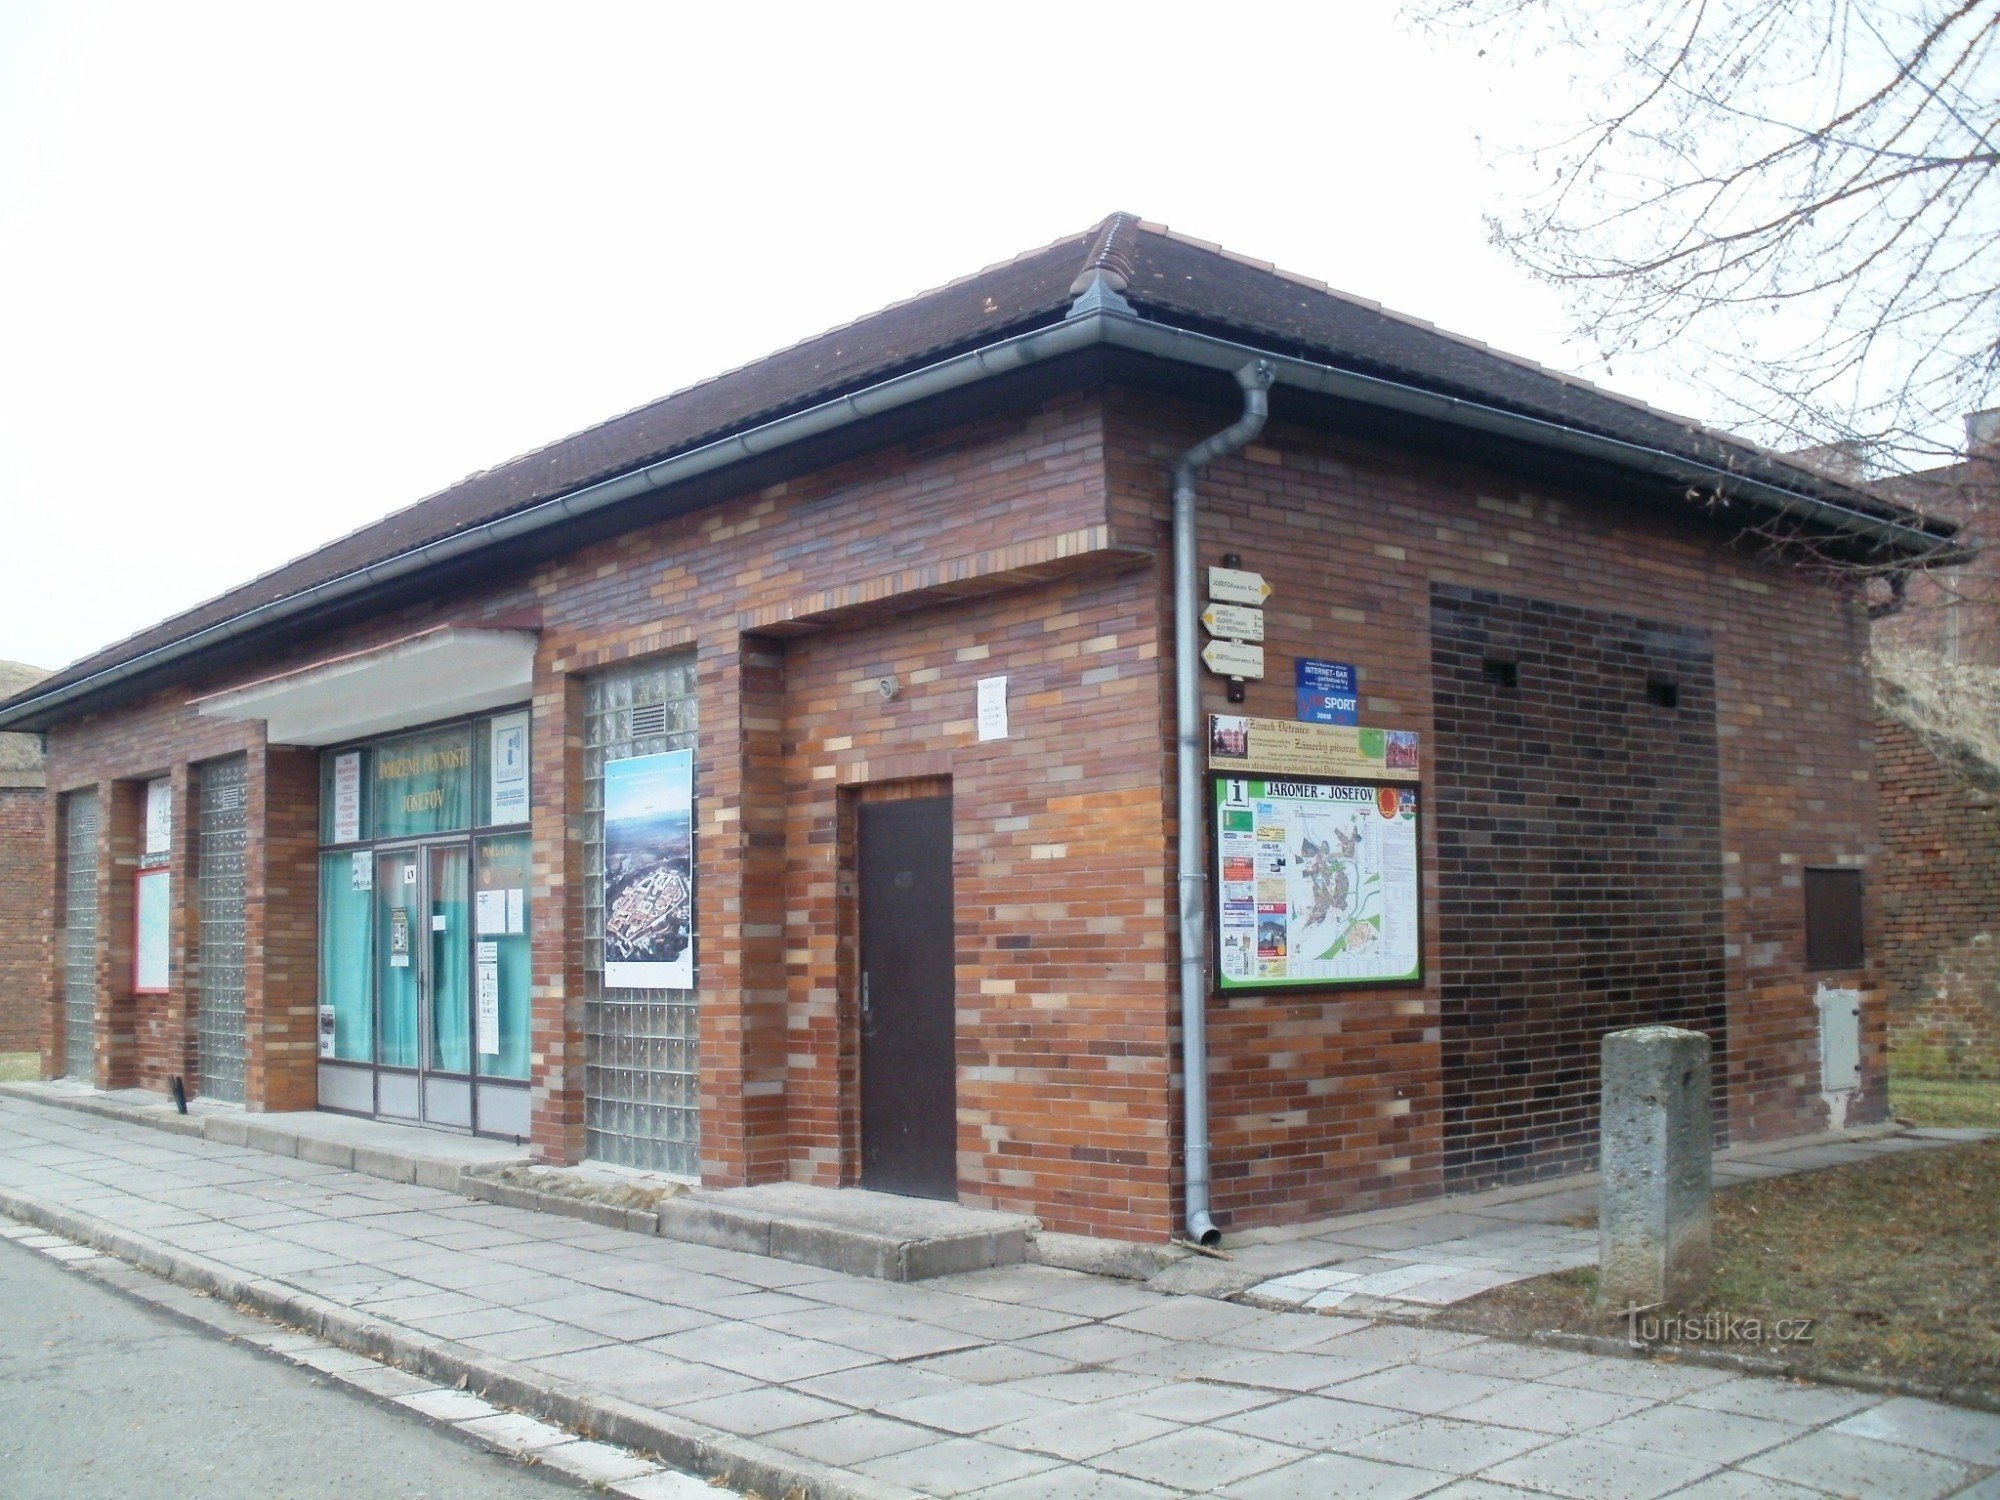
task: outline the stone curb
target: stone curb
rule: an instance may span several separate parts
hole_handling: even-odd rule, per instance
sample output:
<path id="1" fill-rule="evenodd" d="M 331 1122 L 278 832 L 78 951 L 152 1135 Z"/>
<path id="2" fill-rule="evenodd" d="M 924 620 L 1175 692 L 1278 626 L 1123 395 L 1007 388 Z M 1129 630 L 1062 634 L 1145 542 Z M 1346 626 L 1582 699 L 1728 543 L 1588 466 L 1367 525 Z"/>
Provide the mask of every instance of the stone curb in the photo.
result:
<path id="1" fill-rule="evenodd" d="M 923 1500 L 918 1492 L 823 1466 L 813 1461 L 548 1377 L 530 1368 L 352 1310 L 274 1279 L 260 1278 L 12 1189 L 0 1188 L 0 1213 L 89 1246 L 168 1281 L 240 1305 L 330 1343 L 449 1385 L 460 1385 L 490 1400 L 627 1449 L 654 1454 L 675 1468 L 743 1490 L 801 1500 Z"/>

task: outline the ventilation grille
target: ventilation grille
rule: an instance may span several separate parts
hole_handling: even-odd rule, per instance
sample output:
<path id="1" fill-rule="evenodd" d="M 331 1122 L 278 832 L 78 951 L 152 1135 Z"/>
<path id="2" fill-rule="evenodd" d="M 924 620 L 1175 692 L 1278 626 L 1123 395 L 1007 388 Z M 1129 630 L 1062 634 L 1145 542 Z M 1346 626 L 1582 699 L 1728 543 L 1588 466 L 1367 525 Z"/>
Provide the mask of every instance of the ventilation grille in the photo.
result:
<path id="1" fill-rule="evenodd" d="M 630 713 L 631 732 L 634 739 L 660 735 L 667 732 L 667 706 L 663 701 L 632 706 Z"/>

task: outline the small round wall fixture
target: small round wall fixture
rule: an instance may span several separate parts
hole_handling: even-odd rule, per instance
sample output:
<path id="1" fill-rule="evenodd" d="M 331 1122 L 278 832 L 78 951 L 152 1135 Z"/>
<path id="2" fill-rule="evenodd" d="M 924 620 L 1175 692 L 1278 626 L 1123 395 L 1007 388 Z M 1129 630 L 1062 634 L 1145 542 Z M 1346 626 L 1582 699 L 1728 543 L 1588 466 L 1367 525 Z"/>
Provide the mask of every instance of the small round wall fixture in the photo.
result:
<path id="1" fill-rule="evenodd" d="M 892 701 L 899 696 L 901 689 L 900 679 L 894 674 L 881 676 L 876 685 L 879 693 L 883 700 Z"/>

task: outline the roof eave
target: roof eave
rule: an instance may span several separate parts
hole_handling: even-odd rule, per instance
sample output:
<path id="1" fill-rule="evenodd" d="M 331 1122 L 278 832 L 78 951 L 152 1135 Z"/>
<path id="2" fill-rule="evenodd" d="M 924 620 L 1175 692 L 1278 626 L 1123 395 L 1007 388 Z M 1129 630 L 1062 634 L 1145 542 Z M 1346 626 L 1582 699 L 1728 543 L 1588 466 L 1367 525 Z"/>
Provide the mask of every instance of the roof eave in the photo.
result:
<path id="1" fill-rule="evenodd" d="M 1885 562 L 1927 566 L 1962 560 L 1966 554 L 1950 545 L 1956 529 L 1903 510 L 1900 519 L 1868 514 L 1828 497 L 1729 472 L 1727 468 L 1444 393 L 1271 351 L 1256 345 L 1097 305 L 1051 324 L 980 346 L 640 466 L 633 470 L 411 548 L 217 622 L 46 692 L 28 691 L 0 705 L 0 730 L 46 730 L 119 686 L 215 647 L 276 626 L 306 611 L 625 502 L 984 380 L 1093 347 L 1110 347 L 1217 371 L 1233 371 L 1249 360 L 1268 359 L 1276 366 L 1278 384 L 1523 441 L 1681 484 L 1714 486 L 1751 504 L 1845 535 L 1870 538 Z"/>

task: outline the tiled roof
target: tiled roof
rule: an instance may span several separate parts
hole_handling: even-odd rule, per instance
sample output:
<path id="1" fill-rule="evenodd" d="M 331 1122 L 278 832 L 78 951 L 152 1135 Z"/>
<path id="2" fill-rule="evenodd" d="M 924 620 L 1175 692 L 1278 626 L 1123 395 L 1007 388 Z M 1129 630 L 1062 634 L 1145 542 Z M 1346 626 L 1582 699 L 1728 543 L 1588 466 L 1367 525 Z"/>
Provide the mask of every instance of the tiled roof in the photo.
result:
<path id="1" fill-rule="evenodd" d="M 1259 347 L 1432 390 L 1731 469 L 1892 517 L 1894 506 L 1829 476 L 1590 385 L 1259 262 L 1119 213 L 1096 226 L 864 317 L 486 470 L 57 672 L 36 687 L 37 693 L 72 684 L 257 608 L 536 504 L 964 350 L 1059 320 L 1095 269 L 1148 318 L 1240 338 Z"/>

